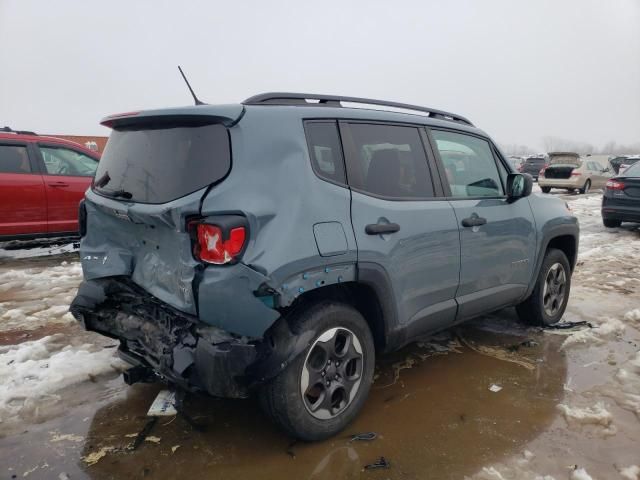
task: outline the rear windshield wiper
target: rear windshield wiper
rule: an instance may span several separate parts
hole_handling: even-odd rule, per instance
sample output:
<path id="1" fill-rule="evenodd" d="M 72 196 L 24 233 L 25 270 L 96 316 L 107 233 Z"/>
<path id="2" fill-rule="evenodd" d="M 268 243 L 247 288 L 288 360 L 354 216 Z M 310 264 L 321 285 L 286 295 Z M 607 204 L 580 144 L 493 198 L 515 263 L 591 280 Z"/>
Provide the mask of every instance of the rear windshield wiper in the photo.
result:
<path id="1" fill-rule="evenodd" d="M 104 194 L 106 196 L 113 198 L 118 198 L 131 199 L 133 196 L 133 194 L 123 189 L 118 190 L 114 191 L 110 191 L 102 189 L 99 189 L 100 193 Z"/>

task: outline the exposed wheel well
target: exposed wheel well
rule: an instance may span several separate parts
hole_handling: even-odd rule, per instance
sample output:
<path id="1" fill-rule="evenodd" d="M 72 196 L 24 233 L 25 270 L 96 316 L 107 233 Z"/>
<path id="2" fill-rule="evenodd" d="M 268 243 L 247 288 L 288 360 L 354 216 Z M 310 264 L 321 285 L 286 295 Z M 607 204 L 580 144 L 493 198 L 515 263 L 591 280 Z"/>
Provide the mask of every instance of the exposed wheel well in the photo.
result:
<path id="1" fill-rule="evenodd" d="M 368 324 L 371 330 L 377 350 L 384 350 L 386 344 L 385 327 L 382 309 L 380 302 L 374 290 L 366 285 L 356 282 L 345 282 L 345 283 L 329 285 L 311 290 L 299 296 L 290 306 L 286 308 L 287 312 L 295 309 L 304 308 L 311 303 L 328 300 L 332 300 L 350 305 L 360 312 Z"/>
<path id="2" fill-rule="evenodd" d="M 553 248 L 558 249 L 564 252 L 568 259 L 572 269 L 572 271 L 575 267 L 577 257 L 576 240 L 573 236 L 569 235 L 564 235 L 553 238 L 548 244 L 547 249 Z"/>

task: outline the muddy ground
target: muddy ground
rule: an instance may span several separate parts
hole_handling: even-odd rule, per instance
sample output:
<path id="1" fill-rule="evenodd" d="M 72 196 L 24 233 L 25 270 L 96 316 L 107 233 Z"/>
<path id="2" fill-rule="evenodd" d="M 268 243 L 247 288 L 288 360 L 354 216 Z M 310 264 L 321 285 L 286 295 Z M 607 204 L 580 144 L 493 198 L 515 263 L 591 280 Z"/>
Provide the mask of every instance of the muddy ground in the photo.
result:
<path id="1" fill-rule="evenodd" d="M 640 479 L 640 283 L 640 230 L 633 224 L 606 231 L 601 225 L 598 192 L 585 196 L 565 196 L 582 225 L 580 256 L 565 321 L 590 323 L 570 330 L 543 330 L 522 325 L 511 308 L 485 317 L 378 359 L 376 380 L 363 412 L 341 436 L 316 444 L 293 443 L 266 420 L 253 400 L 231 401 L 191 395 L 185 401 L 194 426 L 181 417 L 161 419 L 138 449 L 129 448 L 147 422 L 146 411 L 161 385 L 124 385 L 119 374 L 124 365 L 113 356 L 115 341 L 84 332 L 65 311 L 82 276 L 73 246 L 0 251 L 0 310 L 0 478 L 61 479 L 157 478 L 238 479 L 286 478 L 457 479 Z M 374 441 L 351 441 L 351 434 L 377 432 Z M 391 464 L 385 469 L 364 469 L 382 456 Z"/>

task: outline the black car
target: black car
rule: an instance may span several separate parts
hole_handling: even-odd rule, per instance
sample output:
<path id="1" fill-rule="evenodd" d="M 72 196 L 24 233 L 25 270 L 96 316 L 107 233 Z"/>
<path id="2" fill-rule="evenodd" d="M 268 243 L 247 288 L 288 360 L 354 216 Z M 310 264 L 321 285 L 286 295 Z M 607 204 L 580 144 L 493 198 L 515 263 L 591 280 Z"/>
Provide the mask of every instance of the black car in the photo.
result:
<path id="1" fill-rule="evenodd" d="M 640 162 L 637 162 L 625 170 L 624 173 L 607 181 L 604 192 L 602 204 L 602 213 L 603 223 L 605 227 L 612 228 L 619 227 L 622 222 L 636 222 L 640 223 Z"/>
<path id="2" fill-rule="evenodd" d="M 544 168 L 546 164 L 546 159 L 543 157 L 530 157 L 525 160 L 518 169 L 520 173 L 525 173 L 529 174 L 537 181 L 539 174 L 540 170 Z"/>

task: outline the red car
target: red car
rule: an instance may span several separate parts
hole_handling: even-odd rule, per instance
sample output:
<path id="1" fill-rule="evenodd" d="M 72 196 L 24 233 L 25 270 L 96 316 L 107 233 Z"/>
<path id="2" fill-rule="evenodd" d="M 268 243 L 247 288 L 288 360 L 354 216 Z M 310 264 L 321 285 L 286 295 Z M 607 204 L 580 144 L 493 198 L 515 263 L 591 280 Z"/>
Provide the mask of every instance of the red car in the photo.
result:
<path id="1" fill-rule="evenodd" d="M 14 131 L 6 127 L 0 130 L 0 240 L 73 235 L 78 235 L 78 206 L 91 182 L 99 161 L 99 154 L 78 144 L 60 139 L 36 135 L 32 132 Z"/>

